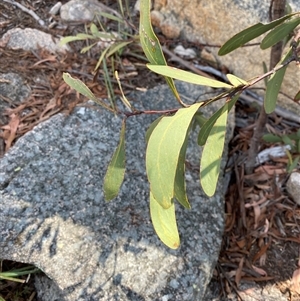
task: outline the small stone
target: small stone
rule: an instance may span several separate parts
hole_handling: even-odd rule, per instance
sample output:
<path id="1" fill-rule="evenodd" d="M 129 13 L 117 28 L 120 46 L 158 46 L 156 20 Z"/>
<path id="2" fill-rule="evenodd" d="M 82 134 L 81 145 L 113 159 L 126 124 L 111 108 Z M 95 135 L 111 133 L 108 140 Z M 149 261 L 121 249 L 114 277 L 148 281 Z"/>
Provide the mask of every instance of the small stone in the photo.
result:
<path id="1" fill-rule="evenodd" d="M 61 6 L 60 12 L 60 17 L 65 21 L 78 21 L 76 22 L 85 21 L 83 22 L 91 21 L 94 19 L 95 15 L 100 14 L 103 10 L 101 6 L 98 2 L 89 0 L 72 0 Z"/>
<path id="2" fill-rule="evenodd" d="M 49 14 L 53 15 L 57 15 L 62 5 L 62 3 L 60 2 L 58 2 L 50 9 Z"/>
<path id="3" fill-rule="evenodd" d="M 296 203 L 299 205 L 300 205 L 300 173 L 296 172 L 291 173 L 291 174 L 287 183 L 287 190 L 288 192 Z"/>
<path id="4" fill-rule="evenodd" d="M 58 52 L 64 52 L 70 48 L 66 45 L 60 46 L 57 38 L 55 44 L 53 37 L 49 34 L 36 29 L 28 28 L 23 29 L 19 28 L 14 28 L 9 30 L 5 33 L 0 41 L 3 40 L 8 39 L 6 47 L 15 50 L 21 49 L 26 50 L 36 50 L 40 48 L 40 47 L 44 48 L 53 53 Z"/>
<path id="5" fill-rule="evenodd" d="M 181 45 L 177 45 L 174 50 L 175 53 L 180 56 L 183 57 L 190 59 L 194 59 L 196 56 L 196 52 L 191 48 L 185 48 Z"/>
<path id="6" fill-rule="evenodd" d="M 160 27 L 160 25 L 163 21 L 164 19 L 163 15 L 159 12 L 155 10 L 153 12 L 152 10 L 150 14 L 151 20 L 152 25 L 156 27 Z"/>

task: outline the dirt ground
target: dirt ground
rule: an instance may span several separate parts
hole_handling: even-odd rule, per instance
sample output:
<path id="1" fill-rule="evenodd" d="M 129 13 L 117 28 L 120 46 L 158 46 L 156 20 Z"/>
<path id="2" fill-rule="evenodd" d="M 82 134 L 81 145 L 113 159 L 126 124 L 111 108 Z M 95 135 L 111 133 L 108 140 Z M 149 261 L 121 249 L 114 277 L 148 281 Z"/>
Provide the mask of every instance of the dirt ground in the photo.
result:
<path id="1" fill-rule="evenodd" d="M 255 282 L 262 286 L 271 283 L 276 287 L 291 301 L 300 300 L 300 267 L 299 263 L 300 241 L 300 209 L 287 194 L 285 186 L 288 176 L 286 170 L 287 158 L 274 159 L 257 167 L 252 175 L 245 175 L 243 166 L 257 114 L 257 108 L 245 102 L 238 102 L 236 109 L 237 126 L 230 147 L 227 171 L 231 176 L 225 201 L 226 225 L 221 252 L 213 280 L 222 287 L 220 294 L 229 295 L 237 290 L 241 283 Z M 0 46 L 0 73 L 14 72 L 21 75 L 32 90 L 30 97 L 20 104 L 0 96 L 0 100 L 7 103 L 11 110 L 0 112 L 0 155 L 3 155 L 16 140 L 39 123 L 60 112 L 69 114 L 77 104 L 83 103 L 87 100 L 73 91 L 62 81 L 62 73 L 67 71 L 81 79 L 100 98 L 106 98 L 108 94 L 104 71 L 93 72 L 100 54 L 91 51 L 81 55 L 80 50 L 85 44 L 79 41 L 70 44 L 73 51 L 63 54 L 53 55 L 42 49 L 36 52 L 10 50 Z M 112 69 L 125 69 L 122 84 L 126 94 L 137 89 L 148 89 L 162 83 L 161 78 L 146 70 L 142 50 L 136 43 L 127 47 L 116 60 L 108 60 L 108 69 L 113 79 Z M 64 24 L 58 16 L 54 18 L 59 25 L 52 28 L 43 28 L 29 15 L 8 3 L 1 1 L 0 6 L 0 37 L 11 28 L 38 28 L 56 37 L 76 34 L 85 31 L 85 24 Z M 14 282 L 0 282 L 0 293 L 6 300 L 37 300 L 32 285 L 19 285 Z M 271 113 L 266 131 L 279 134 L 296 132 L 300 125 Z M 50 20 L 49 10 L 57 1 L 33 0 L 23 0 L 22 4 L 35 12 L 44 20 Z M 190 46 L 199 51 L 205 45 L 198 45 L 184 41 L 170 41 L 159 35 L 162 43 L 169 48 L 179 43 Z M 19 116 L 19 125 L 13 134 L 4 129 L 12 122 L 13 116 Z M 5 262 L 2 267 L 3 270 L 19 267 L 19 263 Z M 118 10 L 117 1 L 102 1 L 111 8 Z M 114 94 L 120 95 L 119 86 L 112 80 Z M 138 15 L 131 19 L 137 29 L 138 23 Z M 38 85 L 34 80 L 33 74 L 42 79 Z M 262 142 L 261 149 L 272 146 Z M 133 7 L 135 1 L 128 1 L 129 7 Z M 127 66 L 131 66 L 131 72 L 125 70 Z M 109 21 L 105 26 L 113 28 Z M 184 68 L 177 62 L 176 67 Z M 16 291 L 21 291 L 15 299 Z M 221 71 L 226 71 L 226 66 Z"/>

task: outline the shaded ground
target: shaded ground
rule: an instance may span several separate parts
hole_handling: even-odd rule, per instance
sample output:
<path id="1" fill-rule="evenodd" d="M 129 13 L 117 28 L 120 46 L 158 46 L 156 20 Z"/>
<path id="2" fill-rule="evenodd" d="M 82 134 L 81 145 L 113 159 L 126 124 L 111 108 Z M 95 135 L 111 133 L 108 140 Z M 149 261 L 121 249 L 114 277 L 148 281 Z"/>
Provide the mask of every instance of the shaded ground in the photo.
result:
<path id="1" fill-rule="evenodd" d="M 231 178 L 226 197 L 226 229 L 213 285 L 217 285 L 221 295 L 228 295 L 226 300 L 230 300 L 230 294 L 242 283 L 254 281 L 263 286 L 267 283 L 272 283 L 281 290 L 282 294 L 292 301 L 300 300 L 299 287 L 291 285 L 292 273 L 298 269 L 300 233 L 299 223 L 300 210 L 286 193 L 285 184 L 288 177 L 286 172 L 287 158 L 275 159 L 257 167 L 253 175 L 244 175 L 243 162 L 247 159 L 246 154 L 254 123 L 258 111 L 246 103 L 238 102 L 236 110 L 237 125 L 235 131 L 235 136 L 230 145 L 230 158 L 227 171 Z M 84 81 L 99 98 L 107 98 L 108 92 L 103 70 L 95 74 L 94 69 L 99 57 L 99 53 L 80 54 L 80 49 L 86 45 L 82 42 L 71 43 L 73 51 L 66 54 L 53 55 L 42 49 L 36 52 L 14 51 L 0 46 L 1 73 L 14 72 L 22 75 L 33 92 L 21 105 L 0 95 L 0 100 L 6 103 L 10 110 L 0 112 L 0 152 L 4 153 L 17 139 L 37 124 L 59 112 L 69 114 L 77 104 L 83 103 L 87 100 L 75 93 L 62 81 L 62 73 L 66 71 Z M 112 69 L 122 70 L 122 84 L 126 93 L 136 89 L 148 89 L 160 83 L 162 79 L 145 69 L 141 48 L 135 43 L 126 48 L 115 60 L 107 60 L 109 75 L 113 79 Z M 9 29 L 18 27 L 23 28 L 36 28 L 50 33 L 54 36 L 74 35 L 85 30 L 83 24 L 64 24 L 56 17 L 59 26 L 49 29 L 41 28 L 35 20 L 27 14 L 7 3 L 0 2 L 0 37 Z M 0 282 L 0 293 L 7 300 L 35 300 L 32 286 L 26 284 L 20 287 L 11 282 Z M 272 114 L 269 119 L 267 131 L 280 134 L 294 132 L 300 125 Z M 57 1 L 31 1 L 27 0 L 22 2 L 26 7 L 36 12 L 44 21 L 49 19 L 48 11 Z M 162 42 L 168 47 L 175 45 L 180 41 L 167 41 L 161 36 Z M 112 8 L 117 10 L 117 1 L 101 1 Z M 7 270 L 20 264 L 6 262 L 2 269 Z M 119 96 L 120 92 L 116 82 L 112 81 L 114 95 Z M 21 288 L 18 299 L 14 299 L 15 291 Z M 105 26 L 113 28 L 114 24 L 107 20 Z M 132 21 L 137 27 L 138 21 L 136 16 Z M 16 130 L 7 127 L 17 123 Z M 129 1 L 131 9 L 135 1 Z M 192 45 L 198 50 L 201 45 Z M 270 147 L 262 143 L 261 148 Z M 300 281 L 294 276 L 297 285 Z M 181 41 L 185 45 L 189 44 L 185 41 Z"/>

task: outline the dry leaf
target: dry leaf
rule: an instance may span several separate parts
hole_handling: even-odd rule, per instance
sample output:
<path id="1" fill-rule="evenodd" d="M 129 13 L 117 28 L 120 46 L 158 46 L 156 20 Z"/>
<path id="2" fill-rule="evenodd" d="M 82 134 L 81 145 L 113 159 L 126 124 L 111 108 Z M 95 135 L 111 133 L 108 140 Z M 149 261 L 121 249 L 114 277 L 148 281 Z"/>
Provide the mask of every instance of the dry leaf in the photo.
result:
<path id="1" fill-rule="evenodd" d="M 242 257 L 239 263 L 238 269 L 236 271 L 235 278 L 235 282 L 237 286 L 239 286 L 242 275 L 242 271 L 244 262 L 244 257 Z"/>
<path id="2" fill-rule="evenodd" d="M 252 266 L 253 270 L 262 276 L 267 276 L 267 272 L 264 270 L 253 265 Z"/>

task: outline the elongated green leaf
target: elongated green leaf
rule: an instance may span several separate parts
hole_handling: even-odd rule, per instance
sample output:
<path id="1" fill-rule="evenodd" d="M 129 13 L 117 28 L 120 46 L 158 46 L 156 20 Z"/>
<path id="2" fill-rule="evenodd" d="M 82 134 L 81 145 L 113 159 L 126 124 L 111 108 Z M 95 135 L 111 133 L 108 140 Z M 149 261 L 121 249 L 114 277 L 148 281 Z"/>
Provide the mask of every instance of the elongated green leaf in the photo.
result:
<path id="1" fill-rule="evenodd" d="M 188 135 L 186 135 L 186 137 L 181 149 L 180 152 L 177 166 L 175 179 L 174 186 L 174 191 L 175 197 L 180 204 L 186 208 L 189 209 L 191 208 L 186 192 L 185 173 L 185 161 L 186 153 L 188 142 Z"/>
<path id="2" fill-rule="evenodd" d="M 262 139 L 265 141 L 271 143 L 275 143 L 282 142 L 282 138 L 279 136 L 272 134 L 269 133 L 264 135 L 263 134 Z"/>
<path id="3" fill-rule="evenodd" d="M 102 62 L 106 55 L 109 50 L 109 46 L 108 48 L 104 49 L 102 52 L 100 57 L 99 58 L 94 70 L 95 71 L 99 68 Z"/>
<path id="4" fill-rule="evenodd" d="M 82 48 L 80 52 L 81 53 L 83 54 L 87 52 L 98 43 L 94 43 L 92 44 Z"/>
<path id="5" fill-rule="evenodd" d="M 173 67 L 168 66 L 156 65 L 151 65 L 147 64 L 147 67 L 154 72 L 165 76 L 169 76 L 175 79 L 199 85 L 208 86 L 215 88 L 232 88 L 232 86 L 223 82 L 212 79 L 202 76 L 186 71 Z"/>
<path id="6" fill-rule="evenodd" d="M 218 53 L 220 56 L 225 55 L 242 46 L 248 42 L 252 40 L 270 30 L 296 14 L 296 13 L 292 14 L 286 15 L 285 16 L 272 22 L 266 24 L 260 23 L 254 25 L 238 33 L 228 40 L 220 49 Z"/>
<path id="7" fill-rule="evenodd" d="M 81 80 L 70 77 L 72 76 L 68 73 L 63 73 L 63 78 L 66 83 L 72 88 L 74 89 L 81 94 L 92 100 L 97 101 L 97 99 L 95 95 L 92 92 Z"/>
<path id="8" fill-rule="evenodd" d="M 103 188 L 104 192 L 105 200 L 110 201 L 118 195 L 119 191 L 124 179 L 125 171 L 125 121 L 123 121 L 121 130 L 120 135 L 120 139 L 119 144 L 117 148 L 114 153 L 110 163 L 109 163 L 107 171 L 104 180 Z"/>
<path id="9" fill-rule="evenodd" d="M 226 105 L 222 107 L 210 117 L 207 121 L 201 128 L 198 135 L 198 144 L 201 146 L 203 146 L 206 142 L 209 135 L 214 125 L 218 119 L 225 111 L 226 110 L 230 111 L 238 99 L 240 94 L 240 93 L 236 95 L 228 102 L 228 107 L 226 103 Z"/>
<path id="10" fill-rule="evenodd" d="M 112 45 L 109 49 L 108 54 L 107 52 L 107 57 L 108 57 L 115 53 L 126 46 L 127 45 L 133 42 L 129 41 L 125 41 L 123 42 L 117 42 Z"/>
<path id="11" fill-rule="evenodd" d="M 93 22 L 90 27 L 90 28 L 92 35 L 95 35 L 93 36 L 97 35 L 98 32 L 99 34 L 99 31 L 97 27 Z"/>
<path id="12" fill-rule="evenodd" d="M 169 117 L 163 117 L 154 129 L 149 139 L 146 152 L 146 166 L 148 179 L 150 183 L 150 189 L 154 197 L 159 204 L 165 208 L 169 208 L 171 206 L 174 195 L 174 184 L 178 162 L 181 149 L 186 137 L 189 126 L 194 115 L 202 104 L 197 103 L 187 108 L 179 109 L 175 115 Z"/>
<path id="13" fill-rule="evenodd" d="M 300 89 L 294 97 L 294 101 L 298 102 L 299 100 L 300 102 Z"/>
<path id="14" fill-rule="evenodd" d="M 167 246 L 172 249 L 177 249 L 180 244 L 180 240 L 176 221 L 175 210 L 175 206 L 173 202 L 168 209 L 164 209 L 154 198 L 150 191 L 150 213 L 153 226 L 158 236 L 163 243 Z"/>
<path id="15" fill-rule="evenodd" d="M 150 13 L 150 8 L 151 0 L 140 0 L 140 27 L 139 32 L 141 45 L 146 56 L 150 63 L 154 65 L 167 65 L 163 52 L 161 48 L 160 43 L 154 32 L 151 24 Z M 166 76 L 165 79 L 171 90 L 178 101 L 181 105 L 186 106 L 181 100 L 172 78 Z"/>
<path id="16" fill-rule="evenodd" d="M 261 49 L 266 49 L 274 45 L 285 38 L 286 37 L 300 24 L 300 17 L 289 20 L 285 22 L 286 23 L 281 24 L 276 27 L 265 36 L 260 45 Z"/>
<path id="17" fill-rule="evenodd" d="M 164 116 L 160 116 L 160 117 L 153 121 L 149 127 L 146 132 L 145 139 L 146 137 L 146 139 L 147 144 L 153 131 L 157 125 L 161 120 L 163 117 Z"/>
<path id="18" fill-rule="evenodd" d="M 110 19 L 114 21 L 121 22 L 119 23 L 124 23 L 124 20 L 114 15 L 107 13 L 103 12 L 99 12 L 99 14 L 106 18 Z"/>
<path id="19" fill-rule="evenodd" d="M 262 66 L 263 64 L 263 72 L 266 73 L 268 72 L 268 69 L 266 64 L 263 60 Z M 267 86 L 268 79 L 266 78 L 264 78 L 264 85 Z"/>
<path id="20" fill-rule="evenodd" d="M 228 104 L 226 103 L 224 107 L 224 112 L 219 117 L 212 128 L 209 136 L 205 145 L 203 149 L 200 166 L 200 179 L 203 190 L 209 197 L 213 196 L 215 192 L 217 185 L 222 157 L 226 132 L 226 127 L 228 112 Z"/>
<path id="21" fill-rule="evenodd" d="M 208 120 L 208 119 L 204 117 L 202 112 L 197 112 L 194 117 L 195 124 L 196 124 L 201 128 Z"/>
<path id="22" fill-rule="evenodd" d="M 271 113 L 275 110 L 278 96 L 285 73 L 287 66 L 286 66 L 281 69 L 273 74 L 272 75 L 268 81 L 266 88 L 266 90 L 264 102 L 264 107 L 267 114 Z M 287 53 L 282 58 L 275 68 L 280 65 L 290 56 L 292 52 L 291 47 L 290 47 Z"/>
<path id="23" fill-rule="evenodd" d="M 65 37 L 60 40 L 59 45 L 61 45 L 61 46 L 66 44 L 70 42 L 82 40 L 86 40 L 88 38 L 92 39 L 95 38 L 91 35 L 79 34 L 75 36 L 69 36 Z"/>
<path id="24" fill-rule="evenodd" d="M 232 74 L 228 74 L 226 75 L 229 81 L 233 86 L 237 87 L 243 85 L 247 85 L 248 83 L 248 82 Z"/>

